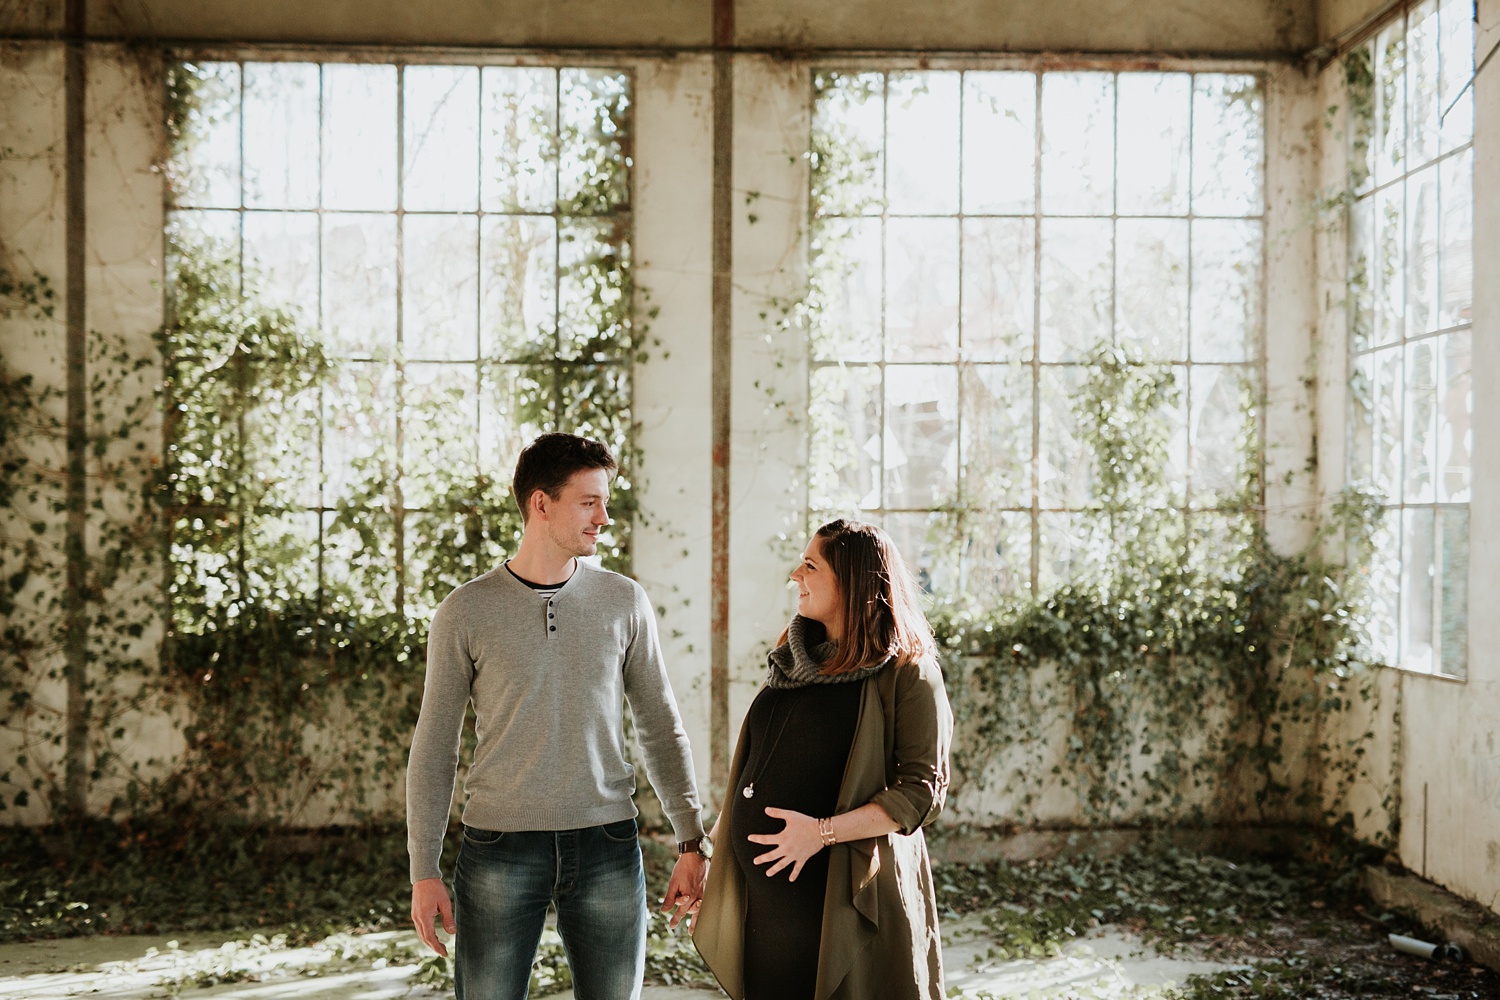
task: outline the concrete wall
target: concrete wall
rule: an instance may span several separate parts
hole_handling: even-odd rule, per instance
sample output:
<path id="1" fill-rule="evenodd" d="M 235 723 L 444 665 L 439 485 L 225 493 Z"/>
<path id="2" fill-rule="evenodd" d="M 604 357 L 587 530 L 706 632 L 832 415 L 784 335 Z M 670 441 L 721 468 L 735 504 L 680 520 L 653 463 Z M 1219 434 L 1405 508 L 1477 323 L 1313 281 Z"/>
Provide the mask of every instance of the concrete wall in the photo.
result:
<path id="1" fill-rule="evenodd" d="M 891 0 L 844 0 L 838 3 L 813 3 L 804 0 L 734 3 L 735 43 L 744 47 L 804 50 L 910 50 L 1131 52 L 1279 56 L 1305 51 L 1315 43 L 1315 9 L 1307 0 L 1178 0 L 1169 4 L 1121 0 L 1052 0 L 962 0 L 918 10 Z M 327 0 L 317 3 L 205 3 L 194 0 L 122 0 L 112 4 L 90 3 L 89 29 L 95 36 L 155 39 L 307 43 L 645 48 L 703 47 L 712 43 L 713 0 L 547 0 L 459 0 L 419 3 L 396 0 Z M 63 3 L 13 0 L 0 12 L 0 32 L 45 32 L 60 30 Z"/>

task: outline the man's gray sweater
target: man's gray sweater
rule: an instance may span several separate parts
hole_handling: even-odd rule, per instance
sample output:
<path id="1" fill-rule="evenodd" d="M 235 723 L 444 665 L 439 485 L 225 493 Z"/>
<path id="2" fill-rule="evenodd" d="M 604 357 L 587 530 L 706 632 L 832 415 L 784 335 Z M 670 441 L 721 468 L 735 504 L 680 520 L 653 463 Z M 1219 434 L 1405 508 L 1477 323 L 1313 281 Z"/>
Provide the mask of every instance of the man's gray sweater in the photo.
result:
<path id="1" fill-rule="evenodd" d="M 439 606 L 429 633 L 425 686 L 407 774 L 408 839 L 411 881 L 440 876 L 441 849 L 452 803 L 466 705 L 473 702 L 478 743 L 467 778 L 463 822 L 474 828 L 498 831 L 573 829 L 619 821 L 636 815 L 634 770 L 625 760 L 624 703 L 629 699 L 650 780 L 680 841 L 703 834 L 690 747 L 663 664 L 654 614 L 643 589 L 632 579 L 579 561 L 571 578 L 549 600 L 528 587 L 502 566 L 456 589 Z"/>

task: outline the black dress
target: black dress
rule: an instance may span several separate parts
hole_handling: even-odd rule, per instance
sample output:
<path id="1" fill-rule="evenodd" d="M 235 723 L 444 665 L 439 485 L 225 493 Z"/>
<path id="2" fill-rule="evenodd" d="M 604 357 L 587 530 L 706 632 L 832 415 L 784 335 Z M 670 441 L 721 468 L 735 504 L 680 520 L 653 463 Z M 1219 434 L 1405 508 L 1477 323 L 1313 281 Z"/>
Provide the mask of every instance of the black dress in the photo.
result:
<path id="1" fill-rule="evenodd" d="M 736 861 L 745 875 L 747 909 L 744 927 L 744 979 L 746 1000 L 810 1000 L 814 996 L 829 853 L 823 849 L 807 861 L 795 882 L 790 881 L 791 866 L 768 878 L 765 873 L 771 864 L 756 865 L 753 859 L 771 849 L 767 845 L 750 842 L 747 835 L 779 833 L 785 822 L 764 815 L 768 805 L 819 818 L 833 815 L 857 724 L 863 682 L 844 682 L 785 689 L 763 688 L 750 707 L 744 736 L 748 742 L 744 766 L 730 800 L 729 832 Z M 754 798 L 744 798 L 744 789 L 753 782 Z"/>

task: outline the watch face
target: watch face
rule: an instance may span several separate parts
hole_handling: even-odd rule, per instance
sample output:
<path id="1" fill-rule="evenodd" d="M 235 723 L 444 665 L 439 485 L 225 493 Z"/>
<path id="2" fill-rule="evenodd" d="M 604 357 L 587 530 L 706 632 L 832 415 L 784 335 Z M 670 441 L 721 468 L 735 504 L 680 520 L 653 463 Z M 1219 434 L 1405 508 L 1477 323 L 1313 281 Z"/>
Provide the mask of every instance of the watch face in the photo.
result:
<path id="1" fill-rule="evenodd" d="M 699 852 L 705 859 L 711 859 L 714 851 L 712 839 L 705 835 L 701 840 L 699 846 Z"/>

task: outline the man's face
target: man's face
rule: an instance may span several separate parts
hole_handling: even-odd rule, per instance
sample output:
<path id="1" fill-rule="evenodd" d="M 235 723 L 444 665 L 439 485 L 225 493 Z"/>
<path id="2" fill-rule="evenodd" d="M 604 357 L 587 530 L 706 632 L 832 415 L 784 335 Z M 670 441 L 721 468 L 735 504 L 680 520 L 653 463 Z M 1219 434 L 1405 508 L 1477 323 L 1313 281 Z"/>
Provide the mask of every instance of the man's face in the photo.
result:
<path id="1" fill-rule="evenodd" d="M 573 557 L 589 556 L 595 553 L 601 528 L 611 523 L 607 513 L 609 477 L 605 469 L 592 469 L 577 472 L 571 476 L 555 499 L 539 493 L 536 498 L 533 519 L 540 517 L 542 527 L 553 545 Z"/>

